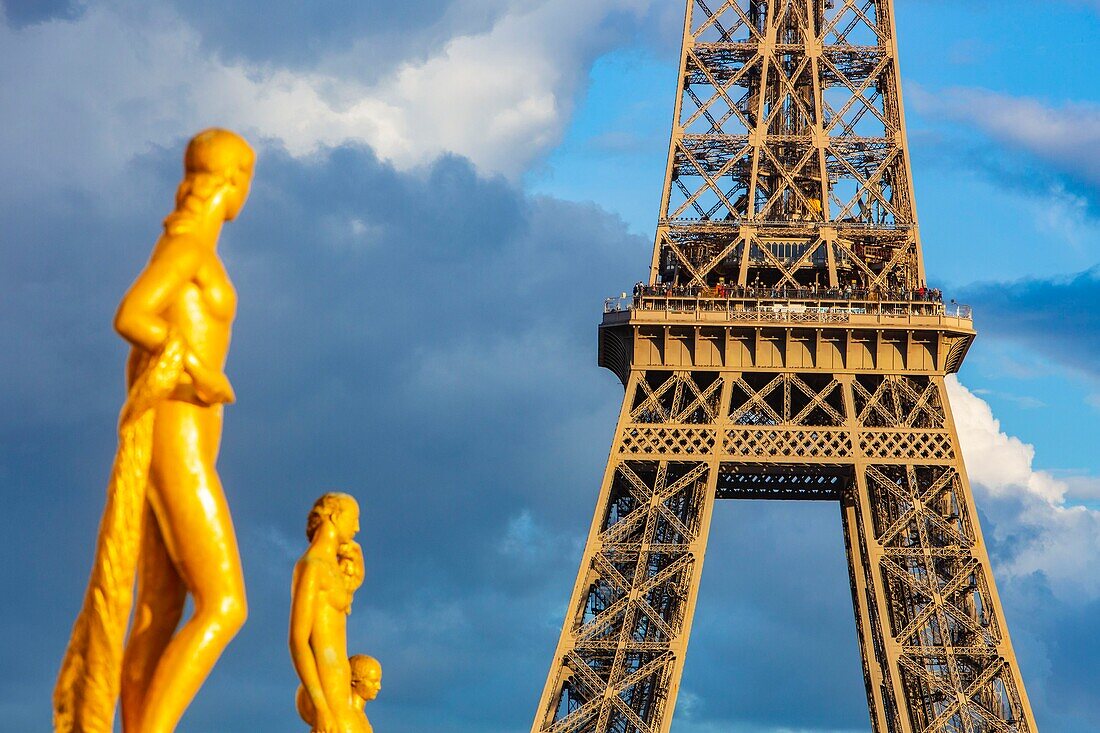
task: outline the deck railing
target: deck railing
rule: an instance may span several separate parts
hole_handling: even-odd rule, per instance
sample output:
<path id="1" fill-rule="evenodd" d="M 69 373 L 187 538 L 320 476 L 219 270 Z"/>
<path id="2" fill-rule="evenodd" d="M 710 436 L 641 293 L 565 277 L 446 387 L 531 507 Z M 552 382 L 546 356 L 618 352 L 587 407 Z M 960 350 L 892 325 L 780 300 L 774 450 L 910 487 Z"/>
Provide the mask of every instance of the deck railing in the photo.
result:
<path id="1" fill-rule="evenodd" d="M 800 297 L 782 296 L 774 297 L 769 290 L 766 295 L 754 296 L 719 295 L 701 292 L 693 295 L 677 294 L 644 294 L 611 296 L 604 301 L 604 313 L 611 313 L 623 311 L 685 313 L 693 312 L 717 316 L 724 311 L 726 320 L 736 321 L 839 322 L 848 322 L 852 316 L 945 316 L 958 319 L 971 320 L 973 315 L 971 306 L 950 301 L 946 303 L 939 299 L 893 300 L 869 299 L 853 292 L 850 297 L 823 297 L 808 294 Z"/>

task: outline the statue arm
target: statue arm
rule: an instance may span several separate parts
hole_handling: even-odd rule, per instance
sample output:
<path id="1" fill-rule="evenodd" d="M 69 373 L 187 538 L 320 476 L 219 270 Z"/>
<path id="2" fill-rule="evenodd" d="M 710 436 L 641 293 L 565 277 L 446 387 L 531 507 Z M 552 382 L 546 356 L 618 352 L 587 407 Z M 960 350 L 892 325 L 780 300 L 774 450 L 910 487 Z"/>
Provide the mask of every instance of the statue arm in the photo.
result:
<path id="1" fill-rule="evenodd" d="M 201 261 L 201 254 L 195 244 L 182 239 L 168 241 L 158 246 L 146 267 L 131 286 L 119 306 L 114 322 L 115 330 L 135 347 L 150 352 L 156 351 L 167 341 L 170 325 L 160 314 L 176 296 L 181 288 L 195 277 Z M 209 368 L 187 344 L 184 355 L 184 369 L 191 378 L 200 397 L 209 404 L 234 402 L 234 393 L 227 377 L 220 370 Z"/>
<path id="2" fill-rule="evenodd" d="M 292 660 L 306 694 L 312 703 L 316 715 L 315 730 L 321 730 L 322 721 L 329 719 L 331 715 L 321 682 L 316 659 L 310 641 L 314 619 L 314 607 L 320 590 L 316 570 L 311 562 L 304 560 L 299 565 L 292 591 L 291 614 L 289 637 L 289 646 Z"/>
<path id="3" fill-rule="evenodd" d="M 181 287 L 194 278 L 200 261 L 200 254 L 194 246 L 186 241 L 168 241 L 158 246 L 149 262 L 123 298 L 115 317 L 114 324 L 116 331 L 133 346 L 154 353 L 168 338 L 169 323 L 159 315 L 178 293 Z"/>

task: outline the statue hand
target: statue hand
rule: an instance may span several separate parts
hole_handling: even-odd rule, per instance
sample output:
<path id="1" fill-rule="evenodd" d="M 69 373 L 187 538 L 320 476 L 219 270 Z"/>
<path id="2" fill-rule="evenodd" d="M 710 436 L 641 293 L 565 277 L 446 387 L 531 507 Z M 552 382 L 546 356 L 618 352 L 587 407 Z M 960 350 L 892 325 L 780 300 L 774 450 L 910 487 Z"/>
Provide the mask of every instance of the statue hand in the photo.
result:
<path id="1" fill-rule="evenodd" d="M 211 372 L 203 383 L 195 382 L 194 386 L 196 393 L 203 401 L 209 404 L 232 404 L 235 400 L 235 393 L 227 376 L 222 372 Z"/>
<path id="2" fill-rule="evenodd" d="M 223 372 L 209 368 L 192 352 L 188 352 L 184 361 L 185 370 L 191 378 L 194 390 L 198 397 L 208 404 L 232 404 L 235 400 L 235 393 L 228 378 Z"/>
<path id="3" fill-rule="evenodd" d="M 363 551 L 361 545 L 357 542 L 353 540 L 339 545 L 337 552 L 337 559 L 342 563 L 348 563 L 352 567 L 358 568 L 361 572 L 365 563 Z"/>
<path id="4" fill-rule="evenodd" d="M 331 712 L 327 710 L 319 710 L 316 714 L 316 719 L 313 727 L 310 733 L 344 733 L 339 728 Z"/>

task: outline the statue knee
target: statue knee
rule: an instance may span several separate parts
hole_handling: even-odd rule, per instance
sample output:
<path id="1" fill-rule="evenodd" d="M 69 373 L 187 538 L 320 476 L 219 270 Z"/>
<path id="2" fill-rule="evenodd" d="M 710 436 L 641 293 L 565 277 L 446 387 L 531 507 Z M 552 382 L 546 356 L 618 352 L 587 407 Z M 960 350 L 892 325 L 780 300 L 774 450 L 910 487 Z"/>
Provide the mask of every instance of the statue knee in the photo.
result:
<path id="1" fill-rule="evenodd" d="M 230 598 L 224 599 L 221 605 L 221 615 L 224 625 L 234 634 L 241 629 L 247 620 L 248 612 L 246 599 L 243 592 L 238 596 L 234 596 Z"/>
<path id="2" fill-rule="evenodd" d="M 247 619 L 247 606 L 245 598 L 243 594 L 226 594 L 210 603 L 204 603 L 197 607 L 196 611 L 198 616 L 205 618 L 207 622 L 219 629 L 221 633 L 230 638 L 239 631 Z"/>

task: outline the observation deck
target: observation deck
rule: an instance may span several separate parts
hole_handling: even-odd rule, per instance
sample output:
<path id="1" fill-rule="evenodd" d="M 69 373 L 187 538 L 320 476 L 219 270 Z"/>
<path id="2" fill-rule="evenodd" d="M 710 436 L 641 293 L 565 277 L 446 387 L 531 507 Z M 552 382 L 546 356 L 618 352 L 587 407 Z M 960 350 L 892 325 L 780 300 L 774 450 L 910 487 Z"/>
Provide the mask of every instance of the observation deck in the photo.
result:
<path id="1" fill-rule="evenodd" d="M 944 303 L 937 290 L 890 293 L 886 299 L 865 291 L 842 289 L 724 288 L 665 287 L 637 286 L 632 294 L 606 298 L 600 332 L 599 363 L 626 381 L 631 367 L 653 369 L 727 368 L 732 370 L 823 369 L 836 373 L 881 372 L 941 374 L 956 373 L 975 336 L 971 307 L 951 301 Z"/>

